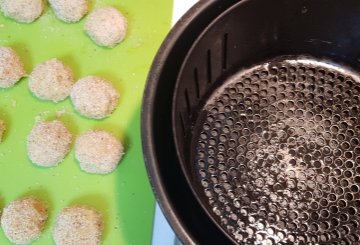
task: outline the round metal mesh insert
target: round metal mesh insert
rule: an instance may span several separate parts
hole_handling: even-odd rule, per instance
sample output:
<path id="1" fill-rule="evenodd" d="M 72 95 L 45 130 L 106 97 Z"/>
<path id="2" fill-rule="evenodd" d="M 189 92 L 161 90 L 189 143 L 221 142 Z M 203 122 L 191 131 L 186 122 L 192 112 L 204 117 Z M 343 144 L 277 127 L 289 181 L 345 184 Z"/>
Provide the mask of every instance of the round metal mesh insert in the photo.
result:
<path id="1" fill-rule="evenodd" d="M 200 188 L 204 193 L 205 203 L 232 237 L 242 244 L 360 244 L 360 104 L 360 85 L 358 78 L 352 73 L 328 64 L 306 59 L 274 61 L 242 72 L 231 78 L 213 94 L 201 113 L 196 124 L 192 144 L 196 150 L 192 160 Z"/>

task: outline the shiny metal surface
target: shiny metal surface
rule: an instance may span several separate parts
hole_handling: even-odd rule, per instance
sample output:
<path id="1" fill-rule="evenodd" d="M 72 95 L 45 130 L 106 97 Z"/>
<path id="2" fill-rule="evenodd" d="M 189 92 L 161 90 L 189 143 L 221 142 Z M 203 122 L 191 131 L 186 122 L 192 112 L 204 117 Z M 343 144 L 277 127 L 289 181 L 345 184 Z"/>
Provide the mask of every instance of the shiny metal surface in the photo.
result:
<path id="1" fill-rule="evenodd" d="M 298 58 L 284 57 L 242 71 L 226 80 L 221 87 L 214 92 L 201 112 L 194 128 L 192 165 L 197 179 L 197 190 L 207 197 L 206 206 L 217 216 L 219 221 L 232 237 L 243 244 L 360 244 L 360 116 L 360 86 L 358 74 L 351 71 L 332 64 L 303 57 Z"/>

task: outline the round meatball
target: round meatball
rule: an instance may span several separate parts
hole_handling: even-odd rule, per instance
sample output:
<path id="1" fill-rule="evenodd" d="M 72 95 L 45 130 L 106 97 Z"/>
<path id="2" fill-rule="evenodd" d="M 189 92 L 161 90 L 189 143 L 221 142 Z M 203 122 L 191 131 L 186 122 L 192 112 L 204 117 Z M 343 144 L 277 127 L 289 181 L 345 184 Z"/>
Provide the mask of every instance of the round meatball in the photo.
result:
<path id="1" fill-rule="evenodd" d="M 38 98 L 43 100 L 47 100 L 57 102 L 61 101 L 68 97 L 71 91 L 72 87 L 74 83 L 73 73 L 71 69 L 58 59 L 52 59 L 37 65 L 29 77 L 29 88 L 32 93 Z"/>
<path id="2" fill-rule="evenodd" d="M 1 226 L 6 236 L 12 243 L 17 244 L 28 244 L 33 241 L 39 238 L 41 234 L 48 216 L 47 208 L 45 204 L 41 201 L 35 198 L 31 197 L 24 198 L 14 201 L 4 208 L 3 213 L 1 217 Z"/>
<path id="3" fill-rule="evenodd" d="M 94 209 L 86 206 L 76 205 L 78 206 L 68 207 L 63 209 L 57 218 L 52 232 L 53 238 L 57 245 L 97 245 L 101 244 L 101 239 L 103 227 L 102 215 Z"/>
<path id="4" fill-rule="evenodd" d="M 46 167 L 50 167 L 58 165 L 63 160 L 70 150 L 70 148 L 72 141 L 72 136 L 71 134 L 62 122 L 56 120 L 49 122 L 40 122 L 35 125 L 27 139 L 27 149 L 28 155 L 31 161 L 35 164 L 39 166 Z"/>
<path id="5" fill-rule="evenodd" d="M 42 0 L 1 0 L 0 3 L 4 15 L 19 22 L 24 23 L 30 23 L 37 19 L 42 13 L 44 9 L 44 1 Z"/>
<path id="6" fill-rule="evenodd" d="M 118 165 L 124 154 L 124 148 L 120 141 L 117 140 L 113 135 L 108 132 L 101 130 L 91 130 L 84 133 L 77 138 L 75 146 L 75 152 L 76 158 L 79 162 L 82 170 L 89 173 L 100 174 L 106 174 L 110 173 L 115 170 Z"/>
<path id="7" fill-rule="evenodd" d="M 121 42 L 125 38 L 127 29 L 127 21 L 125 17 L 116 9 L 112 7 L 103 7 L 105 8 L 100 8 L 92 12 L 88 17 L 85 24 L 85 31 L 90 37 L 94 42 L 100 46 L 108 47 L 110 48 Z"/>
<path id="8" fill-rule="evenodd" d="M 84 15 L 88 12 L 88 4 L 87 0 L 49 0 L 49 1 L 54 12 L 58 19 L 62 20 L 62 21 L 70 23 L 73 22 L 77 22 L 82 19 Z"/>
<path id="9" fill-rule="evenodd" d="M 20 58 L 12 48 L 6 47 L 0 47 L 0 88 L 9 88 L 14 86 L 21 78 L 25 76 L 25 72 L 23 64 Z"/>
<path id="10" fill-rule="evenodd" d="M 119 95 L 110 82 L 99 77 L 93 76 L 89 76 L 79 80 L 73 87 L 70 96 L 73 104 L 76 110 L 82 115 L 91 118 L 97 119 L 101 119 L 109 116 L 115 109 L 118 104 Z"/>

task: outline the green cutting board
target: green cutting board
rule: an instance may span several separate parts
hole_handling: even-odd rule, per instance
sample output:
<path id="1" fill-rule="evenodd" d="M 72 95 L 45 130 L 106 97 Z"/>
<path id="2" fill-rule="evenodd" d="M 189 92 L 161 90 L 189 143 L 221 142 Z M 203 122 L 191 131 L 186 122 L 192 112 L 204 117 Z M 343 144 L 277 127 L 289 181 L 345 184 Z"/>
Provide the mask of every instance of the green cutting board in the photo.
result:
<path id="1" fill-rule="evenodd" d="M 141 149 L 140 114 L 141 100 L 146 78 L 152 59 L 170 27 L 172 4 L 171 0 L 93 0 L 90 9 L 111 5 L 119 9 L 127 16 L 129 23 L 129 31 L 125 41 L 113 49 L 107 49 L 96 46 L 83 32 L 84 20 L 75 24 L 67 24 L 57 20 L 48 6 L 42 17 L 31 24 L 19 24 L 0 15 L 0 46 L 11 46 L 17 51 L 23 60 L 28 74 L 39 63 L 54 57 L 61 59 L 72 68 L 77 79 L 87 75 L 99 75 L 113 82 L 121 96 L 119 106 L 111 117 L 104 120 L 91 120 L 80 116 L 74 111 L 69 99 L 57 104 L 41 101 L 32 96 L 28 89 L 28 79 L 23 79 L 13 88 L 0 91 L 0 118 L 5 119 L 8 127 L 4 141 L 0 146 L 0 209 L 13 200 L 23 196 L 32 195 L 39 197 L 48 203 L 50 215 L 43 236 L 33 244 L 52 244 L 51 230 L 57 215 L 64 207 L 74 204 L 86 204 L 94 207 L 103 213 L 105 224 L 103 244 L 130 244 L 141 245 L 150 243 L 154 210 L 154 198 L 147 177 Z M 126 154 L 116 171 L 106 176 L 92 175 L 81 171 L 75 159 L 73 150 L 59 166 L 49 169 L 37 167 L 28 160 L 26 152 L 26 139 L 37 118 L 50 119 L 57 117 L 67 125 L 75 136 L 89 129 L 98 128 L 109 130 L 123 142 L 126 148 Z M 0 245 L 10 243 L 0 231 Z"/>

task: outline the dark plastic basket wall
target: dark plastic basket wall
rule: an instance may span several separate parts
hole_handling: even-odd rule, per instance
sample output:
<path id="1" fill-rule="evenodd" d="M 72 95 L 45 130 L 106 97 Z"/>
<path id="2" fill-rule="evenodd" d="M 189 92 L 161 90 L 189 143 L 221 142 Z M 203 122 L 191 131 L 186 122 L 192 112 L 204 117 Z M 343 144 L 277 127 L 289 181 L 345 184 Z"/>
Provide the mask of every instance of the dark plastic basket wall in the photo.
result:
<path id="1" fill-rule="evenodd" d="M 222 1 L 204 1 L 195 6 L 178 24 L 167 39 L 158 54 L 149 77 L 143 105 L 143 145 L 149 173 L 157 197 L 171 224 L 185 243 L 212 244 L 225 244 L 231 241 L 218 225 L 219 221 L 208 208 L 205 194 L 196 187 L 196 175 L 191 160 L 195 150 L 190 147 L 194 124 L 198 117 L 199 113 L 209 97 L 229 76 L 253 65 L 286 55 L 296 56 L 301 55 L 333 61 L 356 70 L 360 70 L 360 3 L 355 0 L 338 1 L 320 0 L 262 0 Z"/>

